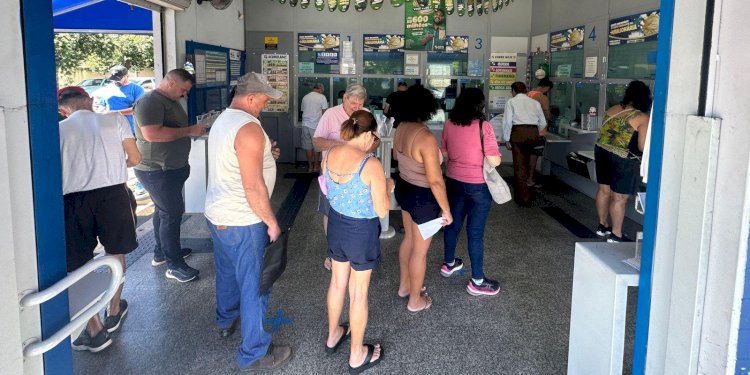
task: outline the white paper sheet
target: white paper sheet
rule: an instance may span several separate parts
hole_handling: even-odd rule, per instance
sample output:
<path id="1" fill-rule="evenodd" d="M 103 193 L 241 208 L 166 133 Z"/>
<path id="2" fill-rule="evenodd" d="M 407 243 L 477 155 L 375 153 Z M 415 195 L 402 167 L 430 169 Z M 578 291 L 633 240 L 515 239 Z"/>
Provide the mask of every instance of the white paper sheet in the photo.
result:
<path id="1" fill-rule="evenodd" d="M 426 222 L 417 226 L 424 240 L 429 238 L 439 231 L 442 226 L 443 220 L 442 216 L 438 218 L 431 221 Z"/>

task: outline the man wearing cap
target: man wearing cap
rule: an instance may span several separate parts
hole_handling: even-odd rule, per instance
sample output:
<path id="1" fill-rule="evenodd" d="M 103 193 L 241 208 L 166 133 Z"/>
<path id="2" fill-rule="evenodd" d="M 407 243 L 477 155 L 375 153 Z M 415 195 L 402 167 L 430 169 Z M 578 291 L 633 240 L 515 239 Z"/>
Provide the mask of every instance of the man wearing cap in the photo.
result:
<path id="1" fill-rule="evenodd" d="M 323 94 L 325 86 L 321 83 L 315 83 L 311 92 L 305 95 L 301 101 L 302 121 L 303 126 L 301 139 L 302 147 L 306 152 L 308 163 L 308 172 L 314 172 L 318 168 L 317 153 L 312 142 L 313 137 L 319 120 L 324 112 L 328 107 L 328 103 L 327 99 Z"/>
<path id="2" fill-rule="evenodd" d="M 272 335 L 263 329 L 270 291 L 260 294 L 260 278 L 263 266 L 265 249 L 269 241 L 276 241 L 282 232 L 271 208 L 270 197 L 275 186 L 276 168 L 273 144 L 257 119 L 269 99 L 277 99 L 283 96 L 281 92 L 272 88 L 263 75 L 251 72 L 239 78 L 231 104 L 213 123 L 208 142 L 208 168 L 209 172 L 205 206 L 205 213 L 214 245 L 214 254 L 216 270 L 216 323 L 222 336 L 226 337 L 234 332 L 241 321 L 242 341 L 235 358 L 239 369 L 258 370 L 273 370 L 287 363 L 291 359 L 292 349 L 288 346 L 271 345 Z"/>
<path id="3" fill-rule="evenodd" d="M 120 113 L 126 117 L 130 125 L 131 132 L 135 135 L 133 113 L 133 105 L 145 92 L 141 86 L 129 81 L 129 73 L 127 68 L 121 65 L 115 65 L 109 71 L 111 83 L 94 92 L 93 96 L 97 99 L 100 107 L 103 108 L 105 113 L 114 112 Z M 135 186 L 134 193 L 137 199 L 145 198 L 148 194 L 139 181 L 137 181 Z"/>
<path id="4" fill-rule="evenodd" d="M 191 144 L 190 138 L 202 135 L 205 131 L 205 125 L 188 126 L 188 117 L 180 102 L 181 98 L 185 97 L 193 85 L 194 77 L 184 69 L 175 69 L 167 73 L 156 89 L 143 95 L 134 106 L 135 129 L 138 148 L 143 157 L 140 163 L 134 168 L 136 176 L 148 191 L 155 206 L 153 225 L 156 242 L 152 266 L 158 266 L 167 262 L 166 277 L 181 282 L 188 282 L 197 278 L 199 271 L 189 266 L 183 258 L 187 257 L 192 250 L 180 248 L 180 227 L 185 208 L 185 204 L 182 191 L 190 172 L 188 160 Z"/>
<path id="5" fill-rule="evenodd" d="M 367 92 L 363 85 L 357 84 L 351 84 L 347 88 L 344 94 L 342 103 L 325 111 L 320 119 L 313 138 L 313 145 L 323 152 L 324 159 L 328 149 L 343 144 L 340 136 L 341 126 L 354 112 L 363 108 L 364 103 L 367 98 Z M 324 232 L 327 232 L 328 215 L 330 211 L 330 205 L 327 198 L 321 191 L 319 194 L 319 199 L 318 212 L 323 213 L 323 220 Z M 330 271 L 331 263 L 329 258 L 325 258 L 324 267 Z"/>
<path id="6" fill-rule="evenodd" d="M 93 259 L 93 251 L 101 242 L 107 254 L 116 256 L 125 270 L 124 255 L 137 248 L 135 228 L 135 199 L 126 185 L 127 175 L 126 167 L 136 165 L 141 159 L 127 121 L 121 114 L 95 114 L 92 107 L 93 101 L 81 87 L 64 87 L 58 91 L 58 111 L 65 118 L 59 125 L 61 162 L 62 168 L 66 238 L 67 271 L 71 272 Z M 123 289 L 121 284 L 105 313 L 104 325 L 97 314 L 89 320 L 87 327 L 73 343 L 73 349 L 98 352 L 111 344 L 110 334 L 118 329 L 128 310 L 127 300 L 120 298 Z"/>

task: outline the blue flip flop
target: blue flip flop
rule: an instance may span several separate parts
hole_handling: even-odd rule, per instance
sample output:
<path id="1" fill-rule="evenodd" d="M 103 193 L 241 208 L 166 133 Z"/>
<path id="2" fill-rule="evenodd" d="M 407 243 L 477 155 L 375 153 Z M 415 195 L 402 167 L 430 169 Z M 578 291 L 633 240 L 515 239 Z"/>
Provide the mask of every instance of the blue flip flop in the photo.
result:
<path id="1" fill-rule="evenodd" d="M 351 333 L 349 330 L 349 324 L 347 323 L 343 323 L 338 326 L 343 327 L 344 333 L 338 341 L 333 347 L 328 347 L 326 343 L 325 345 L 325 351 L 327 355 L 331 355 L 335 353 L 338 349 L 342 343 L 346 341 L 346 339 L 350 337 Z"/>
<path id="2" fill-rule="evenodd" d="M 375 345 L 369 344 L 364 344 L 367 348 L 367 354 L 362 365 L 355 367 L 349 366 L 349 374 L 351 375 L 358 374 L 379 364 L 384 357 L 384 349 L 381 343 L 380 348 L 380 356 L 376 360 L 372 361 L 371 360 L 375 350 Z"/>

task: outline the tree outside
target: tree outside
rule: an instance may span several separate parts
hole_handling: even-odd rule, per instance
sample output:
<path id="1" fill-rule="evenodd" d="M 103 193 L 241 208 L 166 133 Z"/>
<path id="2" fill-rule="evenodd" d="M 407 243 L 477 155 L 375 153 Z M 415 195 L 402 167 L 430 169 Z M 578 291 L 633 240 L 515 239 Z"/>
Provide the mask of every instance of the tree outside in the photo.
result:
<path id="1" fill-rule="evenodd" d="M 89 71 L 99 76 L 106 76 L 110 67 L 120 64 L 135 72 L 146 70 L 153 70 L 153 37 L 149 35 L 93 34 L 62 33 L 57 33 L 54 39 L 56 60 L 59 86 L 75 84 L 76 73 L 82 70 Z"/>

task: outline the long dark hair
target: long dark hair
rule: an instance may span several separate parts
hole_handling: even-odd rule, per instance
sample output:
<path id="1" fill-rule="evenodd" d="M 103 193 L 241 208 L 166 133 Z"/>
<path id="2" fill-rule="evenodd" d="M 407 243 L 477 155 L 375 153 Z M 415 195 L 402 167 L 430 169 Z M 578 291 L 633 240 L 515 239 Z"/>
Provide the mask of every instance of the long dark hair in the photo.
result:
<path id="1" fill-rule="evenodd" d="M 484 112 L 485 104 L 485 98 L 482 90 L 475 88 L 465 88 L 461 93 L 457 99 L 453 108 L 449 114 L 449 118 L 452 123 L 461 126 L 469 126 L 474 119 L 484 120 L 485 118 Z"/>
<path id="2" fill-rule="evenodd" d="M 438 106 L 437 101 L 432 93 L 421 85 L 416 84 L 409 87 L 406 92 L 407 94 L 404 98 L 405 108 L 400 109 L 398 113 L 399 120 L 402 122 L 426 122 L 437 112 Z"/>
<path id="3" fill-rule="evenodd" d="M 650 110 L 652 101 L 651 96 L 651 92 L 647 85 L 641 81 L 635 80 L 628 85 L 624 96 L 620 104 L 620 105 L 624 107 L 630 104 L 636 109 L 642 112 L 647 112 Z"/>

